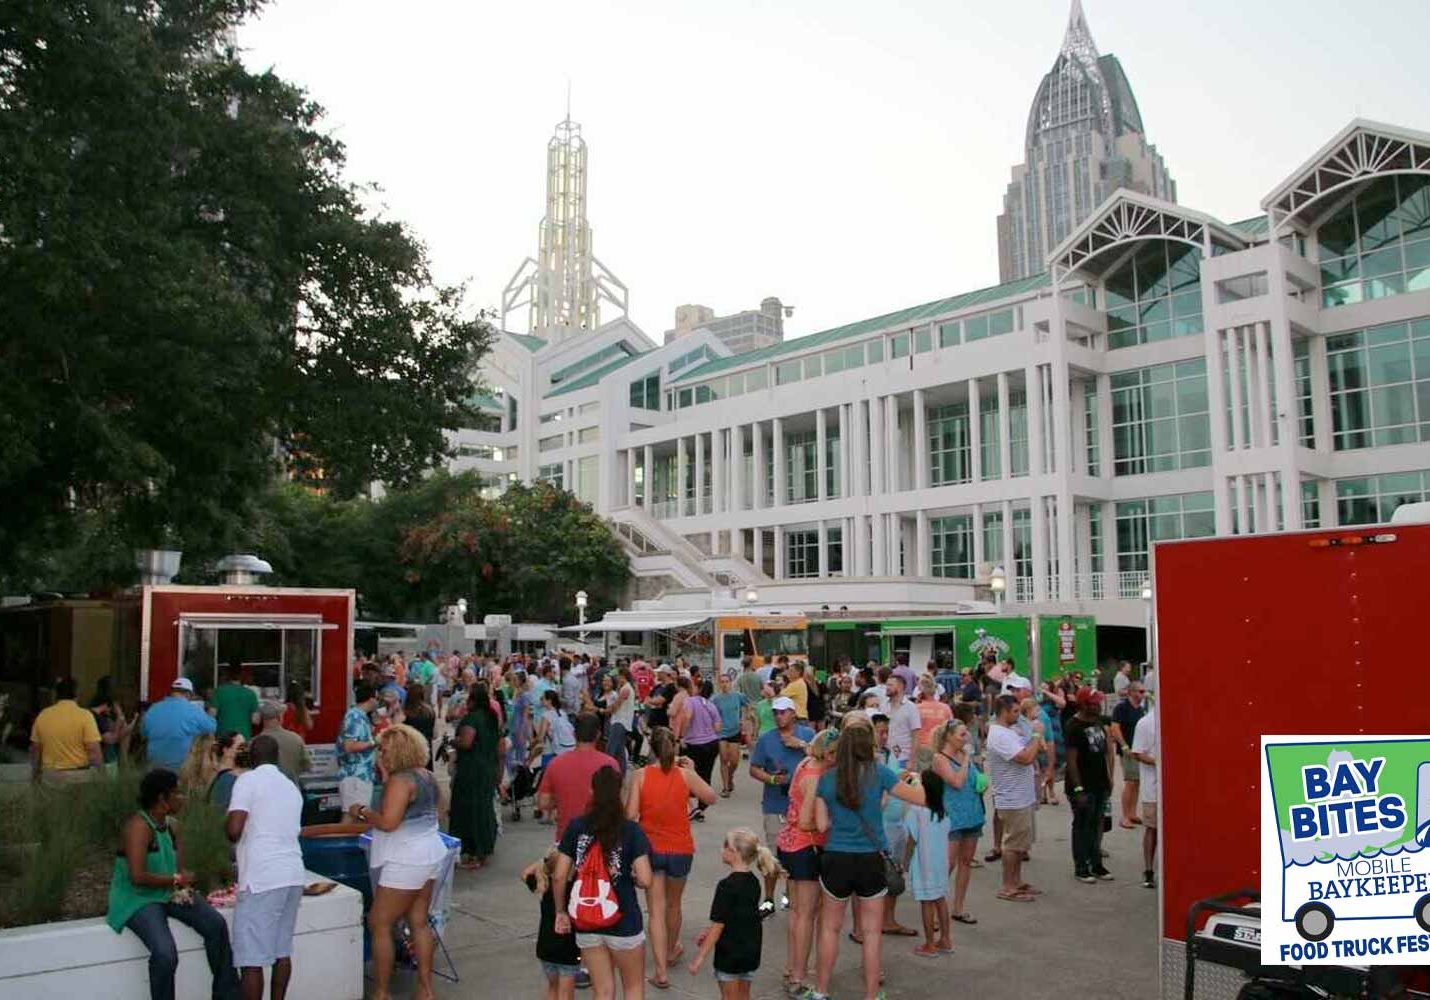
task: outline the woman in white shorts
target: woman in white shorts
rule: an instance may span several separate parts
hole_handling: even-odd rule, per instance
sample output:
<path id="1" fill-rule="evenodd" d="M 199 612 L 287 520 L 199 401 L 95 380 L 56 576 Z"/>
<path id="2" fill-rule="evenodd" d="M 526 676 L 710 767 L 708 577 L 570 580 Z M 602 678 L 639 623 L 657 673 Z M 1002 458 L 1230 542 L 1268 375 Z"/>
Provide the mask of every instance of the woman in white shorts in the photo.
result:
<path id="1" fill-rule="evenodd" d="M 377 737 L 377 764 L 384 791 L 378 811 L 359 804 L 349 810 L 356 819 L 372 824 L 370 867 L 376 873 L 373 903 L 368 916 L 375 981 L 374 1000 L 390 1000 L 389 983 L 394 963 L 393 923 L 404 915 L 409 925 L 418 964 L 417 1000 L 432 1000 L 432 970 L 435 940 L 427 919 L 439 866 L 448 853 L 438 829 L 438 786 L 427 766 L 429 751 L 426 739 L 410 726 L 399 724 L 391 727 Z"/>

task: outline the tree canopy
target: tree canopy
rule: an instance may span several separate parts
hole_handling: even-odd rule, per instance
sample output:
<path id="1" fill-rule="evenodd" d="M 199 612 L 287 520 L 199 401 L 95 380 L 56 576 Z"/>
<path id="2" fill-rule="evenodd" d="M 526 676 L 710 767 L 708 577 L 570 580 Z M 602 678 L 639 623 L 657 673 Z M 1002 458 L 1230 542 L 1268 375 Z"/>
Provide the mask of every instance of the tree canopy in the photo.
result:
<path id="1" fill-rule="evenodd" d="M 18 0 L 0 7 L 0 486 L 0 562 L 12 570 L 92 531 L 136 545 L 225 550 L 242 538 L 254 504 L 282 469 L 340 499 L 356 496 L 374 481 L 410 486 L 445 457 L 448 430 L 466 423 L 475 367 L 492 340 L 489 324 L 463 308 L 460 289 L 434 284 L 424 247 L 401 223 L 372 215 L 362 204 L 362 190 L 343 177 L 344 147 L 322 130 L 322 108 L 274 73 L 247 71 L 226 40 L 261 0 Z"/>

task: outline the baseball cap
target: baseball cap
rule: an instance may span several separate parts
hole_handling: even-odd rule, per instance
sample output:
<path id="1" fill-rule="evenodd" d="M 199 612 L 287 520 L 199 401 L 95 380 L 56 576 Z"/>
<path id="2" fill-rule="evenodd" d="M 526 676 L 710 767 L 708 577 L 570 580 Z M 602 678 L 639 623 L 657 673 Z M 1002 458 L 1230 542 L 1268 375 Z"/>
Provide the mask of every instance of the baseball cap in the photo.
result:
<path id="1" fill-rule="evenodd" d="M 1015 672 L 1010 672 L 1004 682 L 1002 689 L 1003 693 L 1008 693 L 1014 690 L 1030 690 L 1032 685 L 1028 679 L 1019 675 Z"/>
<path id="2" fill-rule="evenodd" d="M 793 700 L 787 697 L 778 697 L 772 700 L 772 710 L 776 712 L 781 711 L 796 711 L 796 706 Z"/>
<path id="3" fill-rule="evenodd" d="M 180 677 L 175 680 L 171 686 L 171 690 L 182 690 L 191 694 L 195 692 L 193 682 L 188 678 L 184 677 Z"/>
<path id="4" fill-rule="evenodd" d="M 1076 703 L 1080 706 L 1098 706 L 1102 704 L 1103 700 L 1103 695 L 1098 691 L 1088 686 L 1084 686 L 1077 691 L 1076 698 Z"/>

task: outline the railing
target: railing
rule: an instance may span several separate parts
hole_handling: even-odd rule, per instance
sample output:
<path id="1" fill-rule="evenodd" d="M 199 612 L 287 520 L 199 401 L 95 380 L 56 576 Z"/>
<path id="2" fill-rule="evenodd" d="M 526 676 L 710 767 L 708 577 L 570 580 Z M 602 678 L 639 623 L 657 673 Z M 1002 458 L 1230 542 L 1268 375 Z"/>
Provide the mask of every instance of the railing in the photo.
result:
<path id="1" fill-rule="evenodd" d="M 1074 577 L 1074 598 L 1082 600 L 1132 600 L 1141 599 L 1143 588 L 1147 580 L 1147 573 L 1140 571 L 1121 571 L 1085 574 Z"/>
<path id="2" fill-rule="evenodd" d="M 1018 603 L 1031 603 L 1034 599 L 1034 581 L 1032 577 L 1016 577 L 1014 581 L 1013 596 L 1014 601 Z"/>
<path id="3" fill-rule="evenodd" d="M 622 521 L 614 521 L 614 527 L 617 535 L 627 541 L 636 552 L 641 555 L 648 555 L 667 554 L 669 550 L 659 545 L 642 532 L 633 523 Z"/>

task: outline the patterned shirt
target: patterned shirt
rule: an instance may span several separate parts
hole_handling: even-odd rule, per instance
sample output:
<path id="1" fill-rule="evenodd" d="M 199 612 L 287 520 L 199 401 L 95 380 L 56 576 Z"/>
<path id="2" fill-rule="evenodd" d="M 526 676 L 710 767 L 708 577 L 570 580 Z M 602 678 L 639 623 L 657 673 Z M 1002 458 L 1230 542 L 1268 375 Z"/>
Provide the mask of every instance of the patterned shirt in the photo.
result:
<path id="1" fill-rule="evenodd" d="M 371 748 L 354 753 L 344 752 L 343 747 L 347 741 L 368 742 L 373 741 L 373 729 L 366 712 L 359 707 L 354 706 L 348 709 L 343 719 L 337 743 L 338 774 L 340 778 L 356 778 L 370 782 L 375 782 L 375 750 Z"/>

